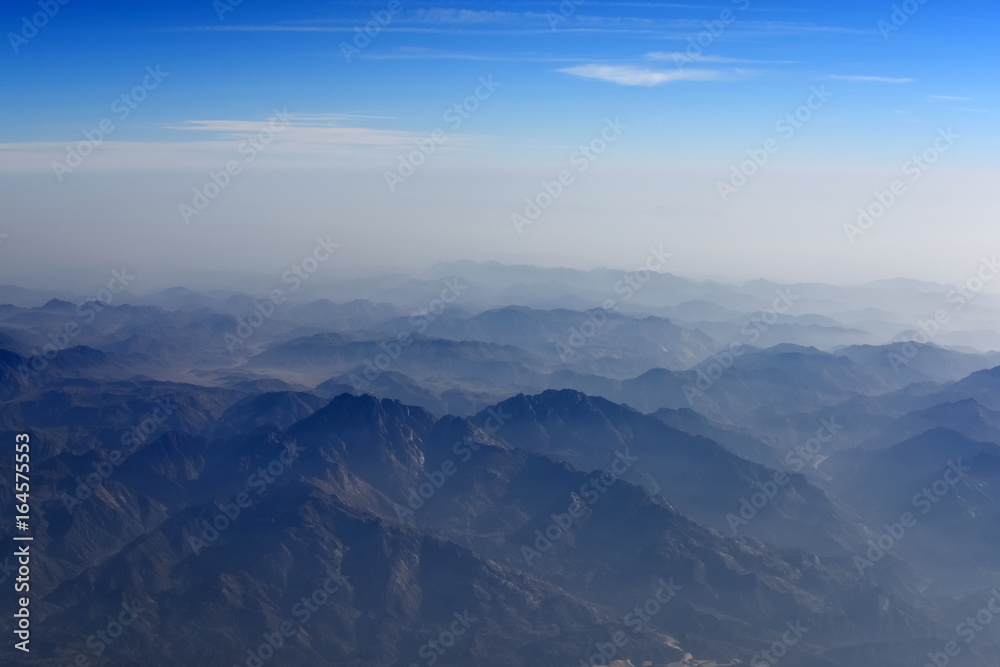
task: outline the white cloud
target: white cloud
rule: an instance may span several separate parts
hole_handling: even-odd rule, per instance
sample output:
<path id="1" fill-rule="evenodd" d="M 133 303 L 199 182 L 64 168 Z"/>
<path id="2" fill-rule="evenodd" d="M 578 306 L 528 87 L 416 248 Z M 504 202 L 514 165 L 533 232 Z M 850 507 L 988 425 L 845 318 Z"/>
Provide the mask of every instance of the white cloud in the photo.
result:
<path id="1" fill-rule="evenodd" d="M 714 55 L 690 54 L 683 52 L 650 52 L 645 57 L 652 60 L 669 60 L 674 62 L 691 63 L 743 63 L 754 62 L 748 60 Z"/>
<path id="2" fill-rule="evenodd" d="M 831 79 L 853 82 L 883 83 L 894 84 L 909 83 L 915 81 L 910 78 L 899 78 L 879 76 L 863 75 L 829 75 Z"/>
<path id="3" fill-rule="evenodd" d="M 517 13 L 502 11 L 495 11 L 439 8 L 420 10 L 415 13 L 414 17 L 418 22 L 457 24 L 476 24 L 502 22 L 509 22 L 527 17 L 536 18 L 544 18 L 545 15 L 529 13 Z"/>
<path id="4" fill-rule="evenodd" d="M 344 145 L 381 146 L 398 146 L 415 136 L 410 133 L 354 126 L 345 126 L 346 121 L 355 123 L 362 119 L 370 120 L 378 117 L 325 114 L 306 115 L 288 114 L 288 123 L 279 131 L 283 144 L 314 144 L 320 146 Z M 221 120 L 192 120 L 166 127 L 171 130 L 215 133 L 219 139 L 237 140 L 243 137 L 272 129 L 271 121 Z"/>
<path id="5" fill-rule="evenodd" d="M 550 14 L 538 12 L 497 12 L 469 10 L 439 9 L 413 13 L 400 18 L 399 22 L 380 28 L 383 33 L 515 36 L 552 34 L 553 30 Z M 565 33 L 635 35 L 683 40 L 704 29 L 704 21 L 693 19 L 670 19 L 658 20 L 641 17 L 621 16 L 605 16 L 574 13 L 557 26 L 559 31 Z M 780 21 L 741 21 L 738 25 L 730 28 L 726 34 L 729 39 L 737 37 L 743 39 L 821 33 L 842 34 L 879 35 L 876 29 L 859 29 Z M 295 24 L 212 25 L 180 26 L 161 29 L 165 32 L 307 32 L 353 34 L 357 25 L 339 22 L 333 25 L 322 20 Z"/>
<path id="6" fill-rule="evenodd" d="M 710 70 L 655 70 L 647 68 L 631 66 L 587 64 L 558 70 L 558 71 L 576 76 L 601 80 L 627 86 L 652 86 L 675 81 L 695 81 L 718 80 L 723 76 L 721 72 Z"/>
<path id="7" fill-rule="evenodd" d="M 932 98 L 931 99 L 947 101 L 974 101 L 975 98 L 967 97 L 956 96 L 940 95 L 932 95 L 928 97 Z"/>
<path id="8" fill-rule="evenodd" d="M 248 154 L 239 150 L 255 140 L 259 155 L 254 162 L 277 167 L 320 167 L 343 166 L 360 162 L 381 163 L 392 160 L 399 152 L 413 150 L 417 139 L 426 139 L 429 134 L 363 127 L 358 121 L 380 117 L 321 114 L 317 115 L 289 115 L 287 126 L 274 125 L 266 120 L 192 120 L 170 125 L 166 129 L 196 137 L 173 141 L 121 141 L 106 139 L 90 149 L 81 164 L 80 170 L 138 170 L 217 169 L 230 160 L 242 161 Z M 0 143 L 0 173 L 53 172 L 53 162 L 66 162 L 68 152 L 81 143 L 77 137 L 66 141 Z M 474 141 L 470 136 L 449 134 L 446 144 L 439 147 L 442 153 L 473 146 Z"/>
<path id="9" fill-rule="evenodd" d="M 529 52 L 507 52 L 503 53 L 491 52 L 472 53 L 468 52 L 453 52 L 433 51 L 429 49 L 416 47 L 403 47 L 394 52 L 364 53 L 363 58 L 374 60 L 434 60 L 464 60 L 498 62 L 562 63 L 575 62 L 585 62 L 588 58 L 576 56 Z"/>

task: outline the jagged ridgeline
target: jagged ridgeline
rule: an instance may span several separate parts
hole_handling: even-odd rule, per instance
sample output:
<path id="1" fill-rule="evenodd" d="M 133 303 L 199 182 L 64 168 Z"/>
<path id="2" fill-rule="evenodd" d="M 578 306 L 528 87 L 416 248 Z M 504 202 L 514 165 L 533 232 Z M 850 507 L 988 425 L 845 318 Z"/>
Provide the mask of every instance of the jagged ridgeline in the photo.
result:
<path id="1" fill-rule="evenodd" d="M 994 664 L 1000 579 L 995 555 L 1000 504 L 1000 356 L 932 341 L 879 342 L 892 317 L 878 308 L 845 310 L 825 291 L 821 314 L 805 286 L 775 295 L 772 285 L 735 290 L 652 276 L 637 294 L 672 294 L 673 304 L 636 312 L 587 307 L 584 287 L 567 294 L 544 282 L 517 300 L 525 305 L 501 306 L 470 276 L 382 286 L 394 299 L 290 300 L 255 327 L 249 317 L 260 297 L 173 290 L 101 306 L 11 293 L 17 304 L 0 307 L 0 427 L 7 442 L 26 431 L 32 442 L 32 651 L 23 664 L 463 666 L 500 667 L 523 665 L 895 667 L 942 663 L 987 667 Z M 0 460 L 0 502 L 16 505 L 13 458 Z M 0 576 L 12 584 L 18 573 L 15 557 L 0 557 Z M 435 305 L 447 288 L 478 300 Z M 407 311 L 419 291 L 431 307 Z M 15 630 L 13 611 L 0 624 L 6 634 Z M 901 286 L 899 298 L 928 299 Z"/>

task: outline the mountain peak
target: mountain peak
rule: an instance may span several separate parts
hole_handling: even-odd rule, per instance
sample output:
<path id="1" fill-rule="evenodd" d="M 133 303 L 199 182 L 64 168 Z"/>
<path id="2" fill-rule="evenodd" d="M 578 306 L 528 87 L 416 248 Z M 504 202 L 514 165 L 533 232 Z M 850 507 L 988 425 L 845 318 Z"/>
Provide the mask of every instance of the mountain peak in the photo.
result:
<path id="1" fill-rule="evenodd" d="M 403 405 L 400 401 L 385 398 L 381 399 L 367 393 L 356 395 L 346 392 L 333 398 L 326 406 L 319 409 L 312 415 L 296 425 L 293 430 L 304 426 L 312 427 L 321 425 L 328 428 L 342 428 L 363 422 L 382 424 L 395 420 L 400 422 L 411 420 L 428 428 L 435 421 L 433 416 L 423 408 Z"/>
<path id="2" fill-rule="evenodd" d="M 44 310 L 60 312 L 70 311 L 76 309 L 77 306 L 71 302 L 56 298 L 52 298 L 41 307 Z"/>

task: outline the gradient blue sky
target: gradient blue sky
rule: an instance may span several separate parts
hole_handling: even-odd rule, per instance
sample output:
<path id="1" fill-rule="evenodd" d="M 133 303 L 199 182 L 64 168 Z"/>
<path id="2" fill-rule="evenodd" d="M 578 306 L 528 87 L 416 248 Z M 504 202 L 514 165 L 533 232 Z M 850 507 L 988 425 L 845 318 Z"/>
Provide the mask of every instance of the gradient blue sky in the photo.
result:
<path id="1" fill-rule="evenodd" d="M 991 238 L 996 203 L 998 28 L 996 5 L 929 0 L 885 40 L 878 21 L 892 21 L 893 2 L 810 3 L 786 0 L 690 3 L 582 2 L 553 29 L 547 14 L 560 15 L 560 2 L 409 2 L 350 63 L 340 49 L 387 2 L 242 2 L 220 18 L 212 0 L 157 4 L 71 0 L 26 43 L 0 48 L 5 96 L 0 97 L 0 188 L 9 216 L 2 224 L 3 282 L 21 282 L 29 267 L 99 272 L 123 262 L 147 267 L 150 283 L 223 270 L 269 272 L 308 251 L 317 232 L 334 233 L 350 251 L 338 271 L 418 267 L 442 259 L 470 258 L 580 266 L 635 264 L 648 243 L 668 244 L 678 260 L 673 272 L 690 275 L 846 282 L 896 275 L 957 281 Z M 230 158 L 247 131 L 256 131 L 275 107 L 293 114 L 293 124 L 190 226 L 178 218 L 178 205 Z M 526 233 L 515 234 L 509 217 L 564 167 L 577 146 L 596 137 L 607 118 L 619 118 L 629 129 Z M 868 234 L 849 245 L 841 228 L 892 181 L 910 156 L 930 146 L 938 130 L 950 127 L 962 137 Z M 109 114 L 109 103 L 141 82 L 146 67 L 159 65 L 169 76 L 78 169 L 58 182 L 50 165 Z M 484 75 L 502 84 L 449 138 L 447 146 L 393 193 L 383 177 L 423 137 L 444 125 L 442 112 L 471 93 Z M 814 85 L 834 94 L 736 196 L 721 202 L 716 183 L 775 132 L 776 122 L 807 100 Z M 681 68 L 673 58 L 728 7 L 736 19 Z M 7 2 L 1 13 L 4 33 L 20 33 L 23 17 L 39 11 L 37 2 Z"/>

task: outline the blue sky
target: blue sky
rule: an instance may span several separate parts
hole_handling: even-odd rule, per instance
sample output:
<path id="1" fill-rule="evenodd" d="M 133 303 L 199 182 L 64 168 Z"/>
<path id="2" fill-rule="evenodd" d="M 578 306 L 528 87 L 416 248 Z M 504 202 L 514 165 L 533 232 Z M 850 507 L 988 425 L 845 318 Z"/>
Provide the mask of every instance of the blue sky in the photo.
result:
<path id="1" fill-rule="evenodd" d="M 71 0 L 23 41 L 23 21 L 40 11 L 38 2 L 8 2 L 3 8 L 4 46 L 0 170 L 7 176 L 3 194 L 20 217 L 26 257 L 43 250 L 44 234 L 110 233 L 128 224 L 119 254 L 131 254 L 162 278 L 177 267 L 141 248 L 195 242 L 206 251 L 240 231 L 271 240 L 266 247 L 291 255 L 331 208 L 351 217 L 339 224 L 343 238 L 358 245 L 357 266 L 413 266 L 460 257 L 577 265 L 625 265 L 657 233 L 680 246 L 678 272 L 741 277 L 836 279 L 846 257 L 860 266 L 859 278 L 903 274 L 945 280 L 961 271 L 964 248 L 943 259 L 940 248 L 918 243 L 912 230 L 930 233 L 947 211 L 980 246 L 988 228 L 981 184 L 993 178 L 997 153 L 997 10 L 986 3 L 911 2 L 908 16 L 881 2 L 810 3 L 787 0 L 720 2 L 400 2 L 395 14 L 389 2 L 242 2 L 219 15 L 225 0 L 156 4 Z M 909 157 L 926 149 L 943 127 L 962 137 L 866 242 L 868 250 L 838 245 L 852 212 L 889 184 Z M 578 182 L 587 182 L 554 204 L 529 234 L 511 235 L 510 217 L 567 163 L 570 155 L 615 117 L 628 127 L 623 136 Z M 191 227 L 176 211 L 210 171 L 228 162 L 241 138 L 262 128 L 275 108 L 292 114 L 289 127 Z M 110 103 L 141 83 L 149 66 L 169 74 L 135 108 L 73 173 L 57 180 L 52 164 L 110 115 Z M 808 101 L 817 89 L 831 94 L 731 200 L 718 200 L 718 183 L 776 132 L 776 123 Z M 448 130 L 448 144 L 397 191 L 386 189 L 385 174 L 436 128 Z M 443 113 L 475 92 L 482 76 L 501 85 L 455 128 L 447 128 Z M 282 261 L 247 243 L 227 268 L 261 272 Z M 719 232 L 769 249 L 757 260 L 734 262 L 738 250 L 718 247 Z M 347 59 L 342 50 L 377 12 L 392 19 Z M 107 250 L 87 249 L 62 261 L 82 269 L 113 262 Z M 917 257 L 908 264 L 887 255 L 902 245 Z M 362 229 L 378 230 L 379 253 L 363 251 L 373 242 Z M 282 212 L 279 228 L 260 211 Z M 386 233 L 400 237 L 400 248 L 386 247 Z M 419 232 L 400 218 L 419 221 Z"/>
<path id="2" fill-rule="evenodd" d="M 127 127 L 128 136 L 172 138 L 162 127 L 186 120 L 207 118 L 258 119 L 274 104 L 301 112 L 391 116 L 375 128 L 419 131 L 436 122 L 444 101 L 463 95 L 470 82 L 487 71 L 508 84 L 504 99 L 479 124 L 481 133 L 516 134 L 523 141 L 557 137 L 587 127 L 583 106 L 595 114 L 626 111 L 637 122 L 648 122 L 659 137 L 672 137 L 672 130 L 699 141 L 752 132 L 796 102 L 813 83 L 828 81 L 841 97 L 829 120 L 830 139 L 848 134 L 858 144 L 917 133 L 919 126 L 951 121 L 972 127 L 992 127 L 986 112 L 996 105 L 995 73 L 1000 64 L 993 34 L 996 11 L 984 3 L 927 3 L 885 40 L 877 24 L 892 17 L 892 5 L 869 2 L 817 3 L 741 0 L 737 3 L 582 2 L 566 16 L 558 2 L 495 2 L 471 4 L 401 2 L 403 10 L 348 64 L 340 49 L 386 2 L 339 2 L 257 3 L 247 0 L 218 16 L 212 2 L 203 0 L 159 6 L 124 3 L 68 3 L 31 42 L 5 54 L 5 79 L 21 93 L 3 97 L 5 140 L 73 139 L 85 119 L 102 114 L 113 91 L 126 90 L 146 65 L 158 63 L 173 76 L 170 98 L 143 112 L 143 124 Z M 656 73 L 693 72 L 709 80 L 670 81 L 656 86 L 624 86 L 565 73 L 594 65 Z M 700 52 L 706 60 L 678 66 L 669 54 L 685 50 L 727 8 L 736 18 Z M 17 27 L 19 17 L 38 10 L 37 3 L 7 3 L 7 27 Z M 836 81 L 831 76 L 880 77 L 888 81 Z"/>

